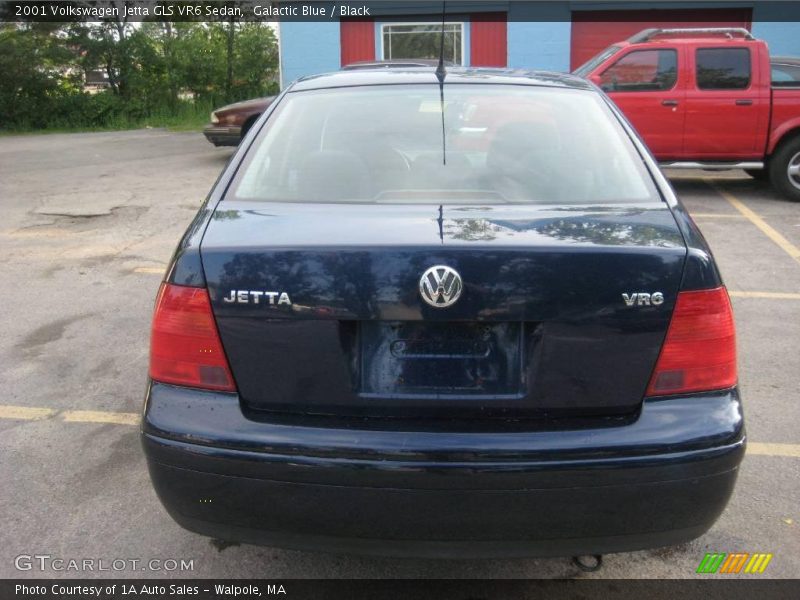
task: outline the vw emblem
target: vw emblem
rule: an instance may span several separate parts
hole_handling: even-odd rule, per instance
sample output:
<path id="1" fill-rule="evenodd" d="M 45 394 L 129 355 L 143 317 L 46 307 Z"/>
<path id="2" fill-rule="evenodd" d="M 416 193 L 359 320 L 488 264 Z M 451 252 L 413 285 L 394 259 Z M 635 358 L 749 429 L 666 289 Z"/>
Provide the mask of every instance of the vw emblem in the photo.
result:
<path id="1" fill-rule="evenodd" d="M 437 265 L 431 267 L 424 272 L 419 282 L 419 289 L 423 300 L 430 305 L 438 308 L 442 308 L 450 306 L 456 302 L 462 293 L 463 287 L 462 279 L 458 272 L 450 267 L 442 265 Z"/>

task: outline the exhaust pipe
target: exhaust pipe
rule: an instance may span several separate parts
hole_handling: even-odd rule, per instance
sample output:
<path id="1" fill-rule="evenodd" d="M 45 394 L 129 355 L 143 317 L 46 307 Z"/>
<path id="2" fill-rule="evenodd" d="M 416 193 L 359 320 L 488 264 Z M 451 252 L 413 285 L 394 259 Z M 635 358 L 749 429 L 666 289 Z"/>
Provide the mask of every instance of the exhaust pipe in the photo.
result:
<path id="1" fill-rule="evenodd" d="M 581 555 L 572 557 L 572 563 L 585 572 L 597 572 L 602 566 L 602 555 Z"/>

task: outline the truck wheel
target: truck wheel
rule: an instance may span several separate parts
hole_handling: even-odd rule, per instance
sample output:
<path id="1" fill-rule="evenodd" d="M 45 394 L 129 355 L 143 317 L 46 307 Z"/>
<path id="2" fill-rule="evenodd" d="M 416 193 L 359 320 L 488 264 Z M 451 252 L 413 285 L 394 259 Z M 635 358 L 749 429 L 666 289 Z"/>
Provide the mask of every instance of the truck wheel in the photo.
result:
<path id="1" fill-rule="evenodd" d="M 762 169 L 745 169 L 745 171 L 749 176 L 758 181 L 767 181 L 769 178 L 769 167 Z"/>
<path id="2" fill-rule="evenodd" d="M 800 202 L 800 137 L 796 137 L 781 146 L 771 159 L 769 169 L 769 175 L 773 186 L 787 198 L 796 202 Z"/>

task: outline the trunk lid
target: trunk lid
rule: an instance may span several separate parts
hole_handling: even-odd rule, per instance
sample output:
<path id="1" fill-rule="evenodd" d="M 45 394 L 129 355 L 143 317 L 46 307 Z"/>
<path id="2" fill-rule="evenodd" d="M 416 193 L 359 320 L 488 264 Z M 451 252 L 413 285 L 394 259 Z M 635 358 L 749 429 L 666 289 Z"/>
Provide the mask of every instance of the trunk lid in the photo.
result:
<path id="1" fill-rule="evenodd" d="M 243 403 L 247 409 L 323 415 L 459 418 L 585 416 L 631 413 L 640 405 L 665 335 L 680 284 L 686 248 L 670 209 L 661 204 L 588 207 L 341 204 L 307 204 L 225 201 L 214 213 L 200 248 L 216 322 Z M 447 309 L 427 305 L 420 295 L 420 278 L 429 266 L 446 265 L 458 271 L 464 283 L 461 297 Z M 663 294 L 662 304 L 647 303 L 632 294 Z"/>

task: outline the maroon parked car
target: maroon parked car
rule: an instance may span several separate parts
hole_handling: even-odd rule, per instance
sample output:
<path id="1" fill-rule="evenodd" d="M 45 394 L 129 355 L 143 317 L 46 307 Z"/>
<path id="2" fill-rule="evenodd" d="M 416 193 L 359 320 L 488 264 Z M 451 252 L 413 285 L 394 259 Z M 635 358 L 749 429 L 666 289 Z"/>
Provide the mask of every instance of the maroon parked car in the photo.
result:
<path id="1" fill-rule="evenodd" d="M 203 132 L 207 139 L 216 146 L 237 146 L 249 129 L 263 112 L 274 100 L 276 96 L 270 96 L 239 102 L 224 106 L 212 112 L 210 124 L 205 127 Z"/>

